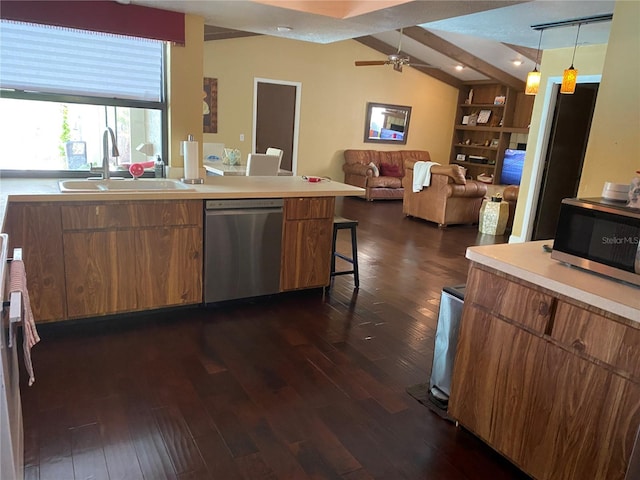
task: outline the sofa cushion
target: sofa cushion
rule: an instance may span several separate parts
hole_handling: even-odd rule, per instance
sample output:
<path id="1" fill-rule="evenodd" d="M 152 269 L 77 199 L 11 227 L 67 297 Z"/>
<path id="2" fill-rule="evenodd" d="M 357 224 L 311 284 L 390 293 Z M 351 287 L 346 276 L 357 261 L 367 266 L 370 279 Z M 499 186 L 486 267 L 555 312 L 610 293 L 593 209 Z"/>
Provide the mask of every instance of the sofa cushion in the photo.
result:
<path id="1" fill-rule="evenodd" d="M 372 188 L 402 188 L 402 182 L 401 178 L 397 177 L 385 176 L 375 177 L 369 178 L 367 183 L 367 187 Z"/>
<path id="2" fill-rule="evenodd" d="M 403 173 L 401 167 L 398 165 L 387 163 L 380 163 L 380 175 L 388 177 L 396 177 L 400 178 L 403 177 Z"/>
<path id="3" fill-rule="evenodd" d="M 371 162 L 367 165 L 372 168 L 374 177 L 378 177 L 380 176 L 380 172 L 376 164 L 372 162 Z"/>

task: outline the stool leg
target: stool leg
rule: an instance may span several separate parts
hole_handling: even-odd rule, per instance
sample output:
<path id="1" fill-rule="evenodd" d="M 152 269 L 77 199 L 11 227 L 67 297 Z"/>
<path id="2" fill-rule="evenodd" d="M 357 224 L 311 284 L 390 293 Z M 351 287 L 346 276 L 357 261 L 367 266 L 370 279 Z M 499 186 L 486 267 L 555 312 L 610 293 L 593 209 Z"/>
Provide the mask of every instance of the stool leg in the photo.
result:
<path id="1" fill-rule="evenodd" d="M 333 283 L 334 275 L 336 269 L 336 250 L 337 236 L 338 230 L 334 224 L 333 232 L 332 247 L 331 258 L 330 279 L 330 283 L 328 287 L 330 289 Z"/>
<path id="2" fill-rule="evenodd" d="M 357 248 L 357 235 L 356 226 L 351 228 L 352 252 L 352 259 L 354 274 L 354 279 L 355 287 L 359 289 L 359 271 L 358 267 Z"/>

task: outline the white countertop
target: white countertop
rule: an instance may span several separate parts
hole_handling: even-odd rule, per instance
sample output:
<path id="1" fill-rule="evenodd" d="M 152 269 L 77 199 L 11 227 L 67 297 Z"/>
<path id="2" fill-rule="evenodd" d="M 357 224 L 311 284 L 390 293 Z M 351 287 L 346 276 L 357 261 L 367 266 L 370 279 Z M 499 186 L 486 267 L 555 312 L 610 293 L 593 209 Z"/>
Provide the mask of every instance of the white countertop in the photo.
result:
<path id="1" fill-rule="evenodd" d="M 221 176 L 242 176 L 246 175 L 246 165 L 237 164 L 233 165 L 224 164 L 221 159 L 214 161 L 204 161 L 203 166 L 206 171 Z M 292 172 L 288 170 L 280 169 L 278 171 L 278 175 L 283 176 L 292 176 Z"/>
<path id="2" fill-rule="evenodd" d="M 251 198 L 276 198 L 334 196 L 364 196 L 365 189 L 329 180 L 325 180 L 315 183 L 309 182 L 298 176 L 206 176 L 202 185 L 189 185 L 192 190 L 146 191 L 142 192 L 122 191 L 86 192 L 61 193 L 58 183 L 59 179 L 28 179 L 0 178 L 0 221 L 4 218 L 7 202 L 62 202 L 87 201 L 194 199 Z"/>
<path id="3" fill-rule="evenodd" d="M 550 258 L 550 254 L 543 250 L 542 245 L 546 244 L 553 245 L 552 240 L 510 244 L 503 244 L 468 247 L 466 257 L 470 260 L 505 273 L 566 296 L 634 321 L 640 322 L 640 287 L 636 287 L 567 265 Z"/>

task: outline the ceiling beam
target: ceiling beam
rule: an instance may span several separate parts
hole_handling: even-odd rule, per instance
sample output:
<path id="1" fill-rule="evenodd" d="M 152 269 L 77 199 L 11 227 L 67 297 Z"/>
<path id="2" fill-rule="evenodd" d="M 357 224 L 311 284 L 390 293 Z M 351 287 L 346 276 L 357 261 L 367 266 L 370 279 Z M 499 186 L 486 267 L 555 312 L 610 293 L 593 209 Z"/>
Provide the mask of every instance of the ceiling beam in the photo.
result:
<path id="1" fill-rule="evenodd" d="M 534 62 L 539 62 L 538 55 L 538 50 L 534 48 L 526 47 L 502 42 L 503 45 L 511 49 L 525 57 Z"/>
<path id="2" fill-rule="evenodd" d="M 403 29 L 403 34 L 412 39 L 444 55 L 449 57 L 466 66 L 494 80 L 517 90 L 524 90 L 525 86 L 525 82 L 499 69 L 479 58 L 464 50 L 421 27 L 414 26 Z"/>
<path id="3" fill-rule="evenodd" d="M 204 41 L 220 40 L 253 36 L 260 35 L 255 33 L 231 29 L 209 25 L 204 25 Z"/>
<path id="4" fill-rule="evenodd" d="M 463 82 L 457 78 L 444 72 L 437 68 L 429 68 L 417 66 L 410 66 L 413 68 L 423 73 L 454 87 L 459 89 L 463 87 Z M 386 43 L 371 36 L 366 36 L 362 37 L 353 39 L 383 54 L 388 55 L 397 53 L 397 48 L 393 47 Z M 401 51 L 400 54 L 404 56 L 408 56 L 406 53 Z M 385 65 L 386 68 L 392 68 Z"/>

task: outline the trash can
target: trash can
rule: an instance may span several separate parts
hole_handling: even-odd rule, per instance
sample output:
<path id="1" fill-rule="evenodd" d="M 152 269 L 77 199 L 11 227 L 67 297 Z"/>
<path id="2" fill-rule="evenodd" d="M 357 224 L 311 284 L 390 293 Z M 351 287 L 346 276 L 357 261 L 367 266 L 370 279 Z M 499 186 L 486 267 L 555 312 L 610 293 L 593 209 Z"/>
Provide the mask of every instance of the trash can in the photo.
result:
<path id="1" fill-rule="evenodd" d="M 433 362 L 430 383 L 429 399 L 442 410 L 447 408 L 450 390 L 460 323 L 464 303 L 465 285 L 443 287 L 441 296 L 435 341 Z"/>

